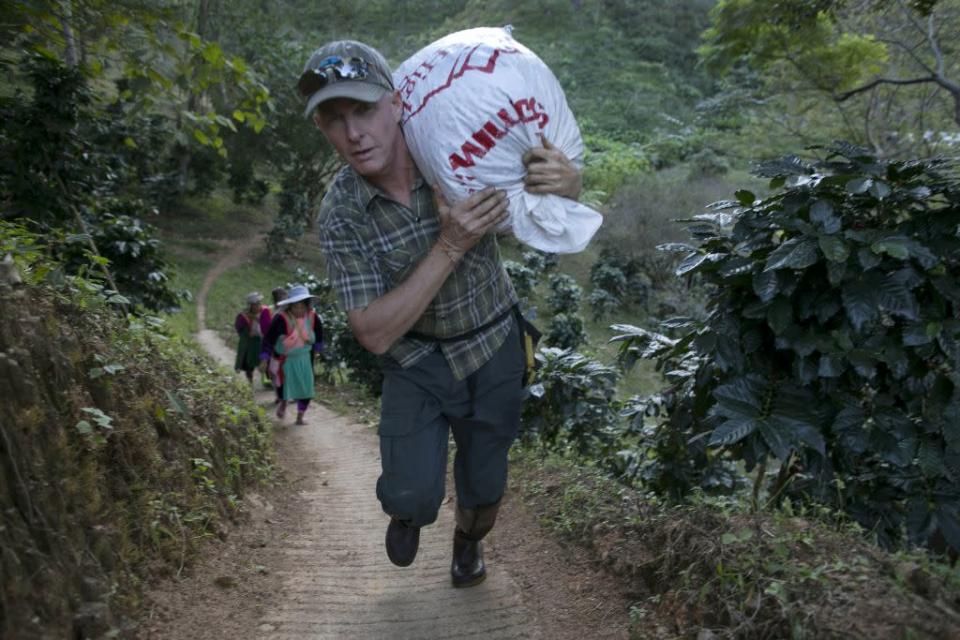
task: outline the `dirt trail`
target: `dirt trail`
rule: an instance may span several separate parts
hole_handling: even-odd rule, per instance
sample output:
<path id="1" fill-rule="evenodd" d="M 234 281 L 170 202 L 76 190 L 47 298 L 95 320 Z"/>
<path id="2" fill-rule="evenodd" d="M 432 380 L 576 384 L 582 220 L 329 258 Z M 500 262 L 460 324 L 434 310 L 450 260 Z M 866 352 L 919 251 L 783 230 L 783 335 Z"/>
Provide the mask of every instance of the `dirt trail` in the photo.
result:
<path id="1" fill-rule="evenodd" d="M 624 638 L 629 601 L 606 575 L 575 554 L 545 540 L 534 520 L 511 495 L 506 496 L 501 525 L 487 538 L 488 579 L 477 587 L 461 590 L 450 587 L 449 566 L 453 525 L 453 507 L 449 499 L 436 523 L 422 531 L 420 552 L 413 566 L 401 570 L 388 562 L 382 544 L 387 521 L 373 493 L 380 466 L 376 433 L 314 402 L 307 413 L 307 426 L 293 427 L 290 416 L 277 425 L 278 460 L 288 484 L 264 496 L 252 495 L 245 500 L 250 520 L 211 545 L 209 552 L 188 577 L 156 587 L 147 599 L 150 612 L 138 635 L 145 638 L 257 638 L 265 640 L 355 638 L 360 639 L 519 638 Z M 206 296 L 214 280 L 227 269 L 241 263 L 259 240 L 255 239 L 233 250 L 211 270 L 197 297 L 199 328 L 204 326 Z M 197 338 L 223 365 L 232 366 L 233 354 L 214 332 L 203 329 Z M 270 410 L 272 392 L 260 390 L 256 399 Z"/>

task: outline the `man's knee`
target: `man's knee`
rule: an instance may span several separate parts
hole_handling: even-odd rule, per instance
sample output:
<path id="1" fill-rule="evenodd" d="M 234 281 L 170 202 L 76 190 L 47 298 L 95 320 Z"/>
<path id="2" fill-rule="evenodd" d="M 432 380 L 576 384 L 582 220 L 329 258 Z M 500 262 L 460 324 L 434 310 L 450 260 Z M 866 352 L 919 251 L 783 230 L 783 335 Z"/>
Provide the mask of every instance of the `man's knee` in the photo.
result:
<path id="1" fill-rule="evenodd" d="M 436 521 L 443 498 L 443 486 L 438 492 L 436 487 L 425 484 L 402 484 L 382 475 L 377 484 L 377 494 L 384 510 L 387 514 L 405 521 L 414 526 L 426 526 Z"/>

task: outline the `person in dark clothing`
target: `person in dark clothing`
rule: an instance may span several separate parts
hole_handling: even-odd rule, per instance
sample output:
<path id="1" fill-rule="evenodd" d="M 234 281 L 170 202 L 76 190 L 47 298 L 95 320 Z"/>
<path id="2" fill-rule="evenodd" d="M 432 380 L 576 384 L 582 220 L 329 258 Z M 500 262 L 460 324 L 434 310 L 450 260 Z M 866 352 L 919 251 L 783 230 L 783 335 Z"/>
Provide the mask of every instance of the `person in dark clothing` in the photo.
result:
<path id="1" fill-rule="evenodd" d="M 444 496 L 449 433 L 453 432 L 457 447 L 454 465 L 457 501 L 451 572 L 453 587 L 478 585 L 486 576 L 481 540 L 492 529 L 506 484 L 508 451 L 518 431 L 525 361 L 515 309 L 518 299 L 501 260 L 494 231 L 507 217 L 507 194 L 489 186 L 463 201 L 449 205 L 424 180 L 411 156 L 399 123 L 403 104 L 384 57 L 370 46 L 350 40 L 325 44 L 310 57 L 297 84 L 311 118 L 347 165 L 331 183 L 317 219 L 330 282 L 338 296 L 353 334 L 364 348 L 379 356 L 384 376 L 379 430 L 382 473 L 377 483 L 377 496 L 390 519 L 385 538 L 387 557 L 397 566 L 409 566 L 416 557 L 421 528 L 435 521 Z M 568 159 L 550 149 L 537 149 L 523 159 L 529 173 L 557 178 L 544 192 L 577 198 L 581 175 Z"/>

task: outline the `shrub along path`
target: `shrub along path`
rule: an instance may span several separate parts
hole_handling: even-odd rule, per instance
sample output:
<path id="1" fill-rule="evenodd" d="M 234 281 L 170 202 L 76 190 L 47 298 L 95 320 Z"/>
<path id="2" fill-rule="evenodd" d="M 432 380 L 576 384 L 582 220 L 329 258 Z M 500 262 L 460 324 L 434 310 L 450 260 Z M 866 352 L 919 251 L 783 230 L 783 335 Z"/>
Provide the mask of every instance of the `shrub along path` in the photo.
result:
<path id="1" fill-rule="evenodd" d="M 544 539 L 535 519 L 512 494 L 506 497 L 502 524 L 487 540 L 488 579 L 477 587 L 461 590 L 450 587 L 449 566 L 453 525 L 452 502 L 448 499 L 436 523 L 422 531 L 420 552 L 413 566 L 401 570 L 388 562 L 382 544 L 387 521 L 373 493 L 380 466 L 376 433 L 314 402 L 306 415 L 307 426 L 293 427 L 290 416 L 277 425 L 277 461 L 286 484 L 264 495 L 247 495 L 248 523 L 222 534 L 186 578 L 156 587 L 150 595 L 140 638 L 218 638 L 253 637 L 266 639 L 321 638 L 627 638 L 629 600 L 607 574 L 573 552 Z M 217 276 L 240 263 L 260 242 L 256 238 L 233 249 L 211 271 L 197 297 L 198 326 L 203 328 L 206 295 Z M 225 366 L 232 366 L 233 352 L 211 331 L 201 330 L 197 340 Z M 257 391 L 258 402 L 270 408 L 272 391 Z"/>

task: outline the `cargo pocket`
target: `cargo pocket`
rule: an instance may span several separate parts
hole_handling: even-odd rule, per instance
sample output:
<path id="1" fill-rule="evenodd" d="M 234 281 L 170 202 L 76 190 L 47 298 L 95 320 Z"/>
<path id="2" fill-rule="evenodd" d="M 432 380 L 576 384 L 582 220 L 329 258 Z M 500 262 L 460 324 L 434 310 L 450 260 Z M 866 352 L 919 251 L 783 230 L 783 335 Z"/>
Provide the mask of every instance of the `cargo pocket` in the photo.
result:
<path id="1" fill-rule="evenodd" d="M 411 435 L 426 427 L 440 415 L 439 403 L 410 381 L 405 372 L 391 372 L 385 367 L 380 419 L 378 434 L 382 437 L 402 437 Z M 391 365 L 398 369 L 400 365 Z"/>

